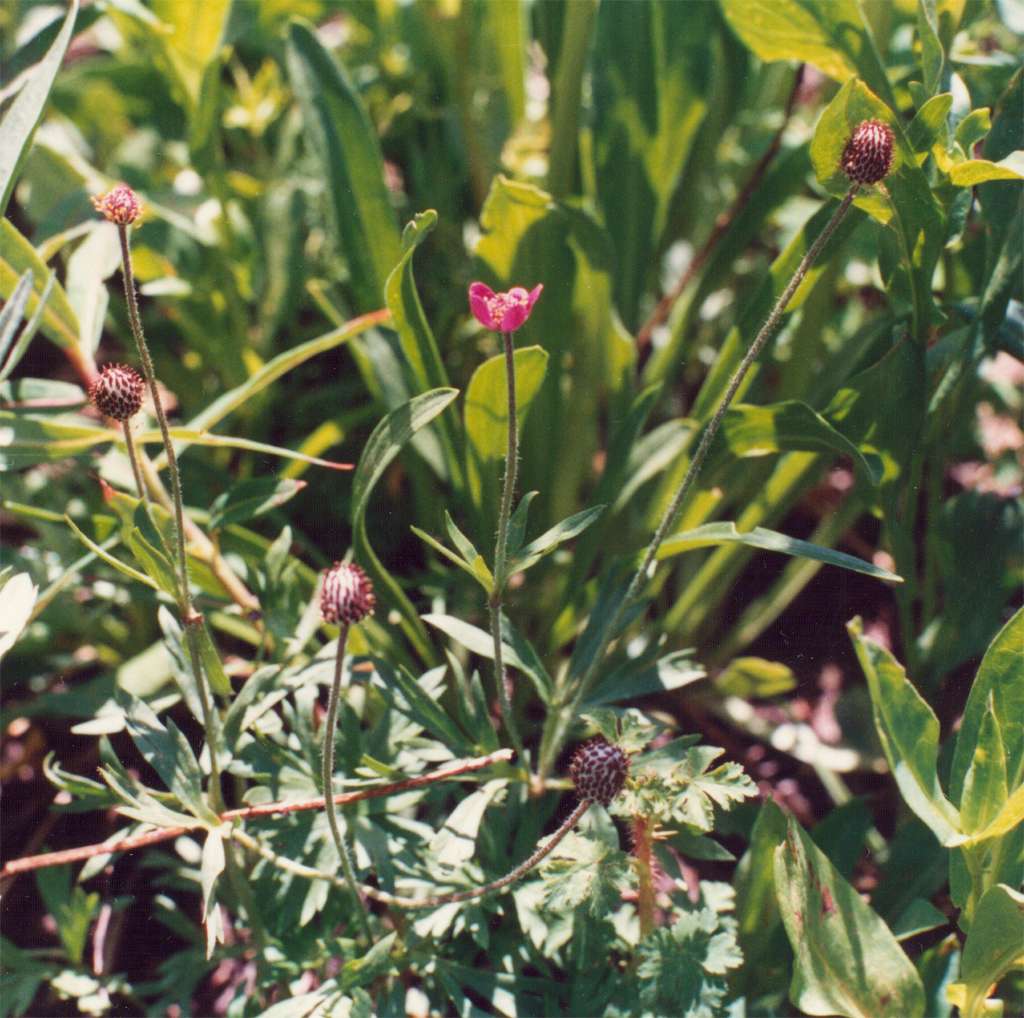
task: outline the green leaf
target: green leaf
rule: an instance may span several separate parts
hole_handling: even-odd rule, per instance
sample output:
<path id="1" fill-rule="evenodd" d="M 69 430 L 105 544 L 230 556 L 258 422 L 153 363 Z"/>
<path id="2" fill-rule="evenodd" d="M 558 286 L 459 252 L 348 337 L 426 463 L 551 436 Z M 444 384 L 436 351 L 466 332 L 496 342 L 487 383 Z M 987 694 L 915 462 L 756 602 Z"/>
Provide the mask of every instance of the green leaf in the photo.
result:
<path id="1" fill-rule="evenodd" d="M 476 842 L 484 812 L 491 803 L 508 785 L 508 779 L 493 779 L 460 801 L 429 843 L 429 852 L 443 865 L 455 868 L 473 858 L 477 851 Z"/>
<path id="2" fill-rule="evenodd" d="M 1021 662 L 1024 645 L 1024 609 L 1020 609 L 994 638 L 985 654 L 970 691 L 957 737 L 950 778 L 951 797 L 954 803 L 961 803 L 967 774 L 978 753 L 990 751 L 982 741 L 982 729 L 989 711 L 1005 755 L 1007 788 L 1013 791 L 1024 781 L 1024 667 Z"/>
<path id="3" fill-rule="evenodd" d="M 99 893 L 88 893 L 80 886 L 71 886 L 69 866 L 59 866 L 36 871 L 36 882 L 47 911 L 55 920 L 57 931 L 68 958 L 75 965 L 81 964 L 91 924 L 100 905 L 101 898 Z"/>
<path id="4" fill-rule="evenodd" d="M 1004 976 L 1019 961 L 1024 940 L 1024 895 L 1003 884 L 996 884 L 985 893 L 978 904 L 974 919 L 963 948 L 960 977 L 967 988 L 967 999 L 961 1006 L 961 1015 L 977 1015 L 985 1013 L 979 1005 L 987 998 L 990 987 Z"/>
<path id="5" fill-rule="evenodd" d="M 636 326 L 639 304 L 652 271 L 668 219 L 671 200 L 707 110 L 711 73 L 707 54 L 718 30 L 717 21 L 700 5 L 684 3 L 646 4 L 609 3 L 598 6 L 592 67 L 593 89 L 593 174 L 614 254 L 615 305 L 628 327 Z"/>
<path id="6" fill-rule="evenodd" d="M 220 829 L 214 828 L 208 831 L 202 849 L 200 875 L 203 903 L 203 919 L 207 934 L 207 959 L 211 957 L 216 943 L 224 941 L 224 932 L 215 895 L 215 890 L 218 879 L 225 867 L 226 860 L 222 834 Z"/>
<path id="7" fill-rule="evenodd" d="M 390 600 L 402 615 L 402 628 L 420 656 L 429 662 L 433 656 L 426 632 L 415 609 L 401 588 L 379 561 L 370 545 L 366 530 L 366 516 L 372 491 L 388 466 L 414 435 L 441 413 L 458 395 L 458 389 L 437 389 L 415 397 L 406 404 L 390 412 L 375 428 L 365 446 L 353 479 L 352 520 L 357 555 L 372 577 L 381 595 Z"/>
<path id="8" fill-rule="evenodd" d="M 413 526 L 409 528 L 413 533 L 445 558 L 470 575 L 490 594 L 493 588 L 493 576 L 482 557 L 477 553 L 472 564 L 451 550 L 420 528 Z"/>
<path id="9" fill-rule="evenodd" d="M 51 274 L 32 246 L 8 219 L 4 218 L 0 220 L 0 295 L 6 300 L 11 297 L 20 279 L 28 269 L 32 271 L 34 283 L 33 294 L 28 303 L 28 311 L 33 314 L 39 306 L 44 288 L 50 286 L 51 292 L 43 310 L 40 327 L 45 335 L 63 349 L 75 355 L 80 364 L 90 363 L 89 359 L 80 349 L 79 338 L 80 330 L 78 321 L 64 288 L 58 283 L 50 281 Z"/>
<path id="10" fill-rule="evenodd" d="M 216 58 L 223 43 L 232 7 L 232 0 L 153 0 L 153 11 L 165 27 L 163 32 L 153 32 L 152 36 L 160 41 L 170 66 L 193 106 L 198 105 L 201 82 L 207 67 Z"/>
<path id="11" fill-rule="evenodd" d="M 524 571 L 539 561 L 544 556 L 562 544 L 574 538 L 584 531 L 602 514 L 606 507 L 602 505 L 586 509 L 563 520 L 524 547 L 510 559 L 508 570 L 509 574 Z"/>
<path id="12" fill-rule="evenodd" d="M 20 277 L 11 296 L 0 310 L 0 365 L 2 365 L 13 342 L 18 328 L 25 316 L 25 310 L 29 296 L 32 290 L 34 276 L 31 269 L 27 269 Z"/>
<path id="13" fill-rule="evenodd" d="M 870 690 L 875 726 L 892 773 L 907 805 L 932 831 L 942 844 L 950 845 L 960 840 L 960 820 L 956 810 L 943 793 L 937 774 L 939 724 L 931 709 L 906 676 L 902 667 L 887 649 L 863 635 L 861 620 L 856 618 L 846 625 Z"/>
<path id="14" fill-rule="evenodd" d="M 505 359 L 503 354 L 489 358 L 474 371 L 467 389 L 465 405 L 465 427 L 472 448 L 481 461 L 497 460 L 505 455 L 507 443 L 508 398 Z M 538 345 L 514 351 L 518 419 L 521 427 L 531 403 L 544 380 L 548 359 L 548 353 Z"/>
<path id="15" fill-rule="evenodd" d="M 797 678 L 789 667 L 781 663 L 750 656 L 734 658 L 724 671 L 717 676 L 715 683 L 716 690 L 726 694 L 748 699 L 755 698 L 768 698 L 792 691 L 797 686 Z"/>
<path id="16" fill-rule="evenodd" d="M 528 491 L 522 498 L 512 514 L 509 521 L 507 535 L 507 547 L 509 556 L 514 556 L 520 549 L 524 540 L 528 519 L 530 505 L 538 494 L 536 491 Z"/>
<path id="17" fill-rule="evenodd" d="M 926 96 L 934 96 L 938 89 L 942 80 L 945 61 L 945 55 L 939 34 L 936 9 L 936 0 L 917 0 L 917 27 L 921 48 L 921 66 L 923 74 L 923 85 Z"/>
<path id="18" fill-rule="evenodd" d="M 8 109 L 0 125 L 0 216 L 5 212 L 16 180 L 18 170 L 26 154 L 30 140 L 41 118 L 54 81 L 73 33 L 79 6 L 78 0 L 71 0 L 61 28 L 42 60 L 38 63 Z"/>
<path id="19" fill-rule="evenodd" d="M 694 529 L 667 537 L 659 548 L 657 559 L 661 560 L 697 548 L 737 542 L 748 546 L 814 560 L 868 575 L 881 580 L 896 583 L 904 582 L 901 577 L 885 569 L 850 555 L 758 527 L 746 532 L 739 532 L 734 522 L 721 521 L 702 525 Z"/>
<path id="20" fill-rule="evenodd" d="M 580 709 L 586 711 L 594 707 L 656 693 L 668 692 L 681 688 L 706 676 L 706 670 L 692 660 L 692 650 L 674 651 L 652 662 L 629 660 L 604 677 L 589 694 Z"/>
<path id="21" fill-rule="evenodd" d="M 179 593 L 177 572 L 169 557 L 146 537 L 137 525 L 128 529 L 124 535 L 123 540 L 143 570 L 163 593 L 177 601 Z"/>
<path id="22" fill-rule="evenodd" d="M 322 45 L 311 26 L 295 20 L 289 26 L 287 48 L 287 69 L 303 112 L 303 121 L 325 185 L 332 229 L 337 249 L 349 261 L 356 306 L 361 312 L 381 307 L 388 278 L 403 253 L 385 181 L 381 151 L 370 120 L 346 71 Z"/>
<path id="23" fill-rule="evenodd" d="M 405 702 L 405 707 L 400 710 L 455 751 L 472 755 L 473 747 L 446 712 L 421 686 L 435 678 L 439 672 L 443 672 L 445 666 L 430 671 L 417 680 L 400 667 L 392 668 L 379 659 L 374 662 L 388 691 L 397 690 Z"/>
<path id="24" fill-rule="evenodd" d="M 1002 742 L 999 722 L 995 713 L 995 694 L 991 690 L 980 725 L 974 754 L 964 778 L 960 809 L 961 827 L 966 834 L 971 835 L 984 830 L 1000 810 L 1000 805 L 1006 804 L 1009 794 L 1005 749 Z"/>
<path id="25" fill-rule="evenodd" d="M 1015 181 L 1024 180 L 1024 152 L 1018 151 L 998 162 L 979 159 L 968 160 L 955 166 L 950 170 L 949 179 L 955 185 L 961 187 L 970 187 L 990 181 L 1008 180 Z"/>
<path id="26" fill-rule="evenodd" d="M 837 454 L 849 457 L 858 473 L 870 483 L 877 485 L 881 479 L 881 467 L 877 462 L 870 464 L 861 450 L 808 405 L 795 399 L 768 405 L 736 405 L 727 411 L 722 422 L 723 444 L 716 444 L 718 455 L 712 454 L 712 461 L 724 456 L 726 451 L 739 458 L 758 457 L 785 451 L 804 451 Z"/>
<path id="27" fill-rule="evenodd" d="M 131 579 L 155 590 L 160 589 L 159 585 L 152 578 L 121 561 L 91 539 L 79 528 L 69 516 L 65 515 L 64 520 L 78 539 L 98 557 Z"/>
<path id="28" fill-rule="evenodd" d="M 209 823 L 217 823 L 217 818 L 207 805 L 202 787 L 203 779 L 201 768 L 186 739 L 171 720 L 166 728 L 151 708 L 143 701 L 119 689 L 115 689 L 115 699 L 125 714 L 128 732 L 145 759 L 161 777 L 167 786 L 196 817 Z"/>
<path id="29" fill-rule="evenodd" d="M 725 16 L 740 39 L 761 59 L 766 61 L 791 60 L 808 62 L 838 82 L 844 82 L 858 73 L 877 91 L 891 98 L 888 80 L 869 27 L 856 0 L 831 0 L 827 3 L 807 3 L 800 0 L 722 0 Z"/>
<path id="30" fill-rule="evenodd" d="M 28 573 L 22 572 L 4 579 L 0 576 L 0 656 L 0 661 L 15 644 L 30 619 L 39 591 Z"/>
<path id="31" fill-rule="evenodd" d="M 635 758 L 631 763 L 629 783 L 610 808 L 613 814 L 625 816 L 636 814 L 647 816 L 661 824 L 686 823 L 701 832 L 710 832 L 714 825 L 714 805 L 726 810 L 744 799 L 757 795 L 756 786 L 738 763 L 728 762 L 711 769 L 713 762 L 725 752 L 722 748 L 707 746 L 689 746 L 685 740 L 677 740 L 657 750 Z"/>
<path id="32" fill-rule="evenodd" d="M 282 478 L 266 477 L 246 480 L 234 484 L 215 499 L 210 508 L 209 530 L 218 530 L 230 525 L 245 522 L 271 511 L 287 502 L 307 486 L 305 481 Z"/>
<path id="33" fill-rule="evenodd" d="M 774 871 L 779 907 L 796 958 L 789 998 L 802 1011 L 812 1015 L 843 1015 L 852 1018 L 878 1018 L 881 1014 L 923 1018 L 925 1005 L 922 980 L 885 923 L 840 875 L 793 818 L 789 818 L 785 842 L 775 849 Z"/>
<path id="34" fill-rule="evenodd" d="M 502 617 L 502 636 L 503 658 L 506 664 L 523 672 L 534 682 L 538 692 L 545 701 L 549 700 L 553 686 L 552 681 L 532 647 L 513 630 L 508 621 Z M 450 615 L 440 614 L 428 614 L 423 616 L 423 620 L 439 630 L 473 653 L 491 661 L 494 656 L 494 643 L 490 633 Z"/>
<path id="35" fill-rule="evenodd" d="M 449 381 L 435 338 L 423 310 L 413 275 L 413 256 L 419 246 L 434 229 L 437 222 L 437 213 L 432 209 L 418 214 L 404 229 L 401 239 L 402 254 L 398 263 L 387 278 L 385 290 L 387 307 L 391 311 L 393 326 L 398 335 L 402 350 L 418 388 L 422 390 L 447 386 Z"/>

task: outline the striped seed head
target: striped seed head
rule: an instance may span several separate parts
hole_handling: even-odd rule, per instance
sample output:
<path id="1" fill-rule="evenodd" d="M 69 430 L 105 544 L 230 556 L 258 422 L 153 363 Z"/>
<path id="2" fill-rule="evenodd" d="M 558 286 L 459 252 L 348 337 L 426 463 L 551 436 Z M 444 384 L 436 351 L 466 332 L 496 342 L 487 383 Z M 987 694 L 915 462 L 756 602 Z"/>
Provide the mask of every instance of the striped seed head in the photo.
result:
<path id="1" fill-rule="evenodd" d="M 602 737 L 598 736 L 581 745 L 576 751 L 570 765 L 570 774 L 580 799 L 592 801 L 608 806 L 623 788 L 629 770 L 629 759 L 625 752 Z"/>
<path id="2" fill-rule="evenodd" d="M 372 583 L 361 567 L 352 563 L 335 563 L 324 575 L 321 593 L 321 614 L 324 621 L 330 623 L 356 624 L 372 614 L 376 603 Z"/>
<path id="3" fill-rule="evenodd" d="M 894 134 L 889 125 L 879 120 L 872 119 L 859 123 L 846 145 L 841 158 L 841 169 L 851 181 L 861 184 L 875 184 L 884 179 L 891 170 L 893 159 Z"/>
<path id="4" fill-rule="evenodd" d="M 89 388 L 89 399 L 103 415 L 121 421 L 127 421 L 139 411 L 143 402 L 144 383 L 142 377 L 132 368 L 122 364 L 112 363 L 104 366 Z"/>

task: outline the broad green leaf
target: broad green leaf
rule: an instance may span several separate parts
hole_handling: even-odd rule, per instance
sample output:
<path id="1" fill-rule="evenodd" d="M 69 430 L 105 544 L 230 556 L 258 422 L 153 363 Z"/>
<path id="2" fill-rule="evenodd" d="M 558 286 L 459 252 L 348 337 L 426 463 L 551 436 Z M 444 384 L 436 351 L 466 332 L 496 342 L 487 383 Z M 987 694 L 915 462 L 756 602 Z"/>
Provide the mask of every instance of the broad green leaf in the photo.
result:
<path id="1" fill-rule="evenodd" d="M 127 529 L 123 537 L 124 542 L 131 551 L 136 560 L 143 570 L 163 593 L 176 600 L 179 595 L 177 572 L 169 557 L 155 544 L 149 541 L 137 525 Z"/>
<path id="2" fill-rule="evenodd" d="M 615 306 L 628 327 L 636 326 L 639 304 L 656 261 L 673 194 L 707 110 L 710 70 L 707 52 L 718 29 L 717 21 L 700 4 L 678 3 L 648 4 L 608 3 L 598 7 L 593 62 L 593 171 L 598 198 L 611 239 L 615 263 Z"/>
<path id="3" fill-rule="evenodd" d="M 529 7 L 523 0 L 507 0 L 509 2 L 486 4 L 481 12 L 486 22 L 491 45 L 500 71 L 503 97 L 508 106 L 510 125 L 514 129 L 525 115 L 525 95 L 528 49 L 531 41 L 528 30 Z"/>
<path id="4" fill-rule="evenodd" d="M 197 628 L 199 654 L 202 668 L 207 681 L 215 694 L 225 697 L 230 697 L 232 693 L 230 682 L 224 670 L 220 655 L 204 620 Z"/>
<path id="5" fill-rule="evenodd" d="M 792 956 L 780 914 L 774 879 L 774 857 L 776 849 L 785 841 L 787 817 L 772 798 L 766 798 L 761 804 L 750 835 L 748 848 L 738 863 L 734 879 L 739 940 L 744 953 L 745 965 L 735 976 L 749 995 L 758 995 L 771 988 L 783 993 L 791 977 Z"/>
<path id="6" fill-rule="evenodd" d="M 198 104 L 201 82 L 208 65 L 214 61 L 223 43 L 232 5 L 231 0 L 153 0 L 153 12 L 166 27 L 164 32 L 153 32 L 153 37 L 160 40 L 170 65 L 194 108 Z"/>
<path id="7" fill-rule="evenodd" d="M 945 62 L 945 55 L 937 24 L 936 0 L 917 0 L 917 32 L 921 48 L 920 62 L 923 75 L 923 84 L 925 95 L 934 96 L 942 81 Z"/>
<path id="8" fill-rule="evenodd" d="M 607 507 L 602 505 L 592 507 L 575 514 L 560 522 L 521 549 L 511 558 L 508 568 L 509 573 L 525 571 L 558 546 L 576 537 L 594 523 Z"/>
<path id="9" fill-rule="evenodd" d="M 203 777 L 201 769 L 186 739 L 172 720 L 165 726 L 145 702 L 119 689 L 115 689 L 115 699 L 124 712 L 129 733 L 142 755 L 160 776 L 167 786 L 196 817 L 209 823 L 216 823 L 217 819 L 206 802 L 202 787 Z"/>
<path id="10" fill-rule="evenodd" d="M 26 154 L 30 140 L 40 120 L 56 76 L 71 38 L 79 8 L 79 0 L 71 0 L 62 26 L 45 55 L 34 69 L 0 122 L 0 216 L 5 212 L 16 180 L 18 170 Z"/>
<path id="11" fill-rule="evenodd" d="M 467 389 L 465 404 L 465 425 L 470 444 L 482 461 L 498 459 L 506 454 L 508 394 L 505 359 L 502 353 L 488 359 L 474 371 Z M 548 360 L 548 353 L 538 345 L 514 350 L 518 420 L 521 427 L 533 399 L 543 382 Z"/>
<path id="12" fill-rule="evenodd" d="M 367 535 L 366 516 L 372 491 L 388 466 L 413 436 L 447 408 L 458 395 L 458 390 L 446 388 L 433 390 L 413 398 L 406 404 L 390 412 L 375 428 L 365 446 L 353 479 L 352 504 L 352 520 L 357 557 L 373 578 L 380 596 L 390 601 L 401 613 L 403 630 L 422 659 L 429 661 L 433 659 L 428 637 L 417 612 L 402 589 L 378 560 Z"/>
<path id="13" fill-rule="evenodd" d="M 1024 181 L 1024 152 L 1015 152 L 999 162 L 984 160 L 969 160 L 957 165 L 950 170 L 949 177 L 953 184 L 960 187 L 970 187 L 990 181 L 1009 180 Z"/>
<path id="14" fill-rule="evenodd" d="M 939 725 L 933 712 L 908 679 L 902 667 L 887 649 L 863 635 L 861 619 L 856 618 L 846 625 L 870 690 L 875 726 L 892 773 L 907 805 L 932 831 L 941 843 L 948 845 L 960 840 L 960 821 L 956 810 L 946 797 L 940 785 L 937 772 Z"/>
<path id="15" fill-rule="evenodd" d="M 306 487 L 306 481 L 265 477 L 241 481 L 233 485 L 214 500 L 210 509 L 209 529 L 213 530 L 248 521 L 273 510 L 291 499 Z"/>
<path id="16" fill-rule="evenodd" d="M 884 581 L 896 583 L 904 582 L 901 577 L 883 568 L 853 556 L 759 527 L 749 531 L 739 531 L 734 522 L 721 521 L 702 525 L 692 530 L 671 535 L 665 539 L 659 549 L 657 559 L 662 560 L 692 549 L 723 544 L 738 543 L 757 548 L 810 559 L 865 574 Z"/>
<path id="17" fill-rule="evenodd" d="M 826 3 L 808 2 L 804 0 L 723 0 L 723 10 L 730 25 L 744 43 L 763 61 L 794 60 L 810 63 L 836 81 L 844 82 L 858 73 L 883 95 L 890 95 L 888 80 L 869 27 L 856 0 L 830 0 Z"/>
<path id="18" fill-rule="evenodd" d="M 722 422 L 722 440 L 715 446 L 717 454 L 712 453 L 712 459 L 722 458 L 726 451 L 739 458 L 763 456 L 784 451 L 803 451 L 839 454 L 849 457 L 862 477 L 870 483 L 878 484 L 881 479 L 881 465 L 867 460 L 861 450 L 808 405 L 795 399 L 768 405 L 740 404 L 729 408 Z"/>
<path id="19" fill-rule="evenodd" d="M 843 878 L 793 819 L 789 818 L 784 843 L 775 848 L 774 871 L 778 903 L 795 958 L 790 1000 L 802 1011 L 811 1015 L 842 1015 L 851 1018 L 878 1018 L 883 1015 L 923 1018 L 925 1005 L 923 987 L 917 972 L 884 922 Z"/>
<path id="20" fill-rule="evenodd" d="M 1019 829 L 1024 822 L 1024 785 L 1020 785 L 1002 804 L 997 813 L 985 827 L 973 834 L 963 842 L 963 846 L 970 847 L 992 838 L 1001 837 L 1015 830 L 1020 833 Z M 1011 858 L 1008 862 L 1011 868 L 1014 866 Z M 965 797 L 967 788 L 965 783 Z"/>
<path id="21" fill-rule="evenodd" d="M 962 1016 L 984 1015 L 983 1005 L 991 986 L 998 981 L 1015 965 L 1020 965 L 1024 942 L 1024 895 L 1002 883 L 990 888 L 980 900 L 970 931 L 964 944 L 960 975 L 966 989 L 965 1000 L 960 1004 Z"/>
<path id="22" fill-rule="evenodd" d="M 1005 749 L 1001 737 L 1001 727 L 994 710 L 995 694 L 990 690 L 986 708 L 981 720 L 974 754 L 964 778 L 960 807 L 961 827 L 966 834 L 974 835 L 986 828 L 1006 802 L 1009 794 Z"/>
<path id="23" fill-rule="evenodd" d="M 491 803 L 508 785 L 508 779 L 494 779 L 487 782 L 480 788 L 461 800 L 429 843 L 429 851 L 443 866 L 458 867 L 473 857 L 477 852 L 476 841 L 484 812 Z"/>
<path id="24" fill-rule="evenodd" d="M 305 128 L 324 180 L 335 243 L 350 265 L 356 308 L 365 312 L 382 306 L 387 279 L 403 253 L 385 181 L 379 142 L 361 100 L 346 71 L 322 45 L 311 26 L 295 20 L 289 25 L 286 66 L 303 111 Z"/>
<path id="25" fill-rule="evenodd" d="M 28 304 L 28 311 L 34 314 L 50 275 L 45 265 L 35 252 L 32 246 L 5 217 L 0 222 L 0 295 L 6 300 L 10 298 L 24 272 L 29 269 L 33 272 L 34 290 Z M 79 324 L 63 287 L 54 281 L 39 327 L 47 337 L 74 357 L 77 363 L 84 365 L 92 363 L 79 346 Z"/>
<path id="26" fill-rule="evenodd" d="M 990 709 L 1005 754 L 1007 787 L 1012 793 L 1024 780 L 1024 609 L 1020 609 L 994 638 L 985 654 L 970 691 L 957 737 L 950 778 L 951 799 L 956 803 L 961 803 L 967 774 L 978 752 L 986 749 L 980 740 L 983 722 Z"/>

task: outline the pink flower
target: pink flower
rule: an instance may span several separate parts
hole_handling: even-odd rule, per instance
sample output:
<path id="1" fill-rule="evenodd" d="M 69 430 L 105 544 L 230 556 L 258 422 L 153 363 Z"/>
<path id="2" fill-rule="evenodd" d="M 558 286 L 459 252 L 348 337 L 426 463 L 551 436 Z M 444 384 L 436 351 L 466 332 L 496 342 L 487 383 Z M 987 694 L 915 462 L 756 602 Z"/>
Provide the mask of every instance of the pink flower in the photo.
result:
<path id="1" fill-rule="evenodd" d="M 141 204 L 135 192 L 125 184 L 120 184 L 107 193 L 92 198 L 92 203 L 96 211 L 100 212 L 107 220 L 118 225 L 129 225 L 135 222 L 141 213 Z"/>
<path id="2" fill-rule="evenodd" d="M 530 291 L 517 286 L 506 292 L 495 293 L 483 282 L 473 282 L 469 288 L 469 297 L 470 307 L 477 320 L 487 328 L 500 332 L 512 332 L 518 329 L 527 321 L 534 305 L 542 291 L 543 285 L 539 284 Z"/>

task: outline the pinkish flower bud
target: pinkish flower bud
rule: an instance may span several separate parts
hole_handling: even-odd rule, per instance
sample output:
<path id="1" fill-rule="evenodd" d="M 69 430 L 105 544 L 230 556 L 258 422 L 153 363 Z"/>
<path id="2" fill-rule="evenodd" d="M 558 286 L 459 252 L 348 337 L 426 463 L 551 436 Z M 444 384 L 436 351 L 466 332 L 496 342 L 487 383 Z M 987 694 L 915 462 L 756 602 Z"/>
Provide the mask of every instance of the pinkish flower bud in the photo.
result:
<path id="1" fill-rule="evenodd" d="M 116 186 L 106 194 L 93 197 L 92 202 L 95 209 L 109 221 L 119 225 L 130 225 L 138 219 L 141 213 L 141 204 L 139 198 L 131 188 L 124 184 Z"/>
<path id="2" fill-rule="evenodd" d="M 373 613 L 376 601 L 371 581 L 361 567 L 352 563 L 335 563 L 333 567 L 325 571 L 321 593 L 321 614 L 324 621 L 330 623 L 356 624 Z"/>
<path id="3" fill-rule="evenodd" d="M 542 291 L 544 285 L 538 284 L 533 290 L 528 291 L 522 287 L 514 287 L 507 292 L 495 293 L 483 282 L 473 282 L 469 288 L 469 301 L 472 312 L 478 321 L 487 328 L 500 332 L 508 333 L 517 330 L 527 321 L 534 305 Z"/>
<path id="4" fill-rule="evenodd" d="M 89 390 L 89 399 L 103 415 L 121 421 L 126 421 L 138 412 L 143 401 L 144 383 L 142 377 L 133 368 L 120 364 L 112 363 L 104 366 L 99 375 L 91 384 Z"/>
<path id="5" fill-rule="evenodd" d="M 861 184 L 876 184 L 887 176 L 892 166 L 893 156 L 894 134 L 889 125 L 879 120 L 873 119 L 859 123 L 846 145 L 841 158 L 841 169 L 851 181 Z"/>
<path id="6" fill-rule="evenodd" d="M 629 770 L 629 760 L 625 752 L 598 735 L 578 748 L 570 765 L 570 774 L 580 799 L 596 802 L 608 806 L 623 788 Z"/>

